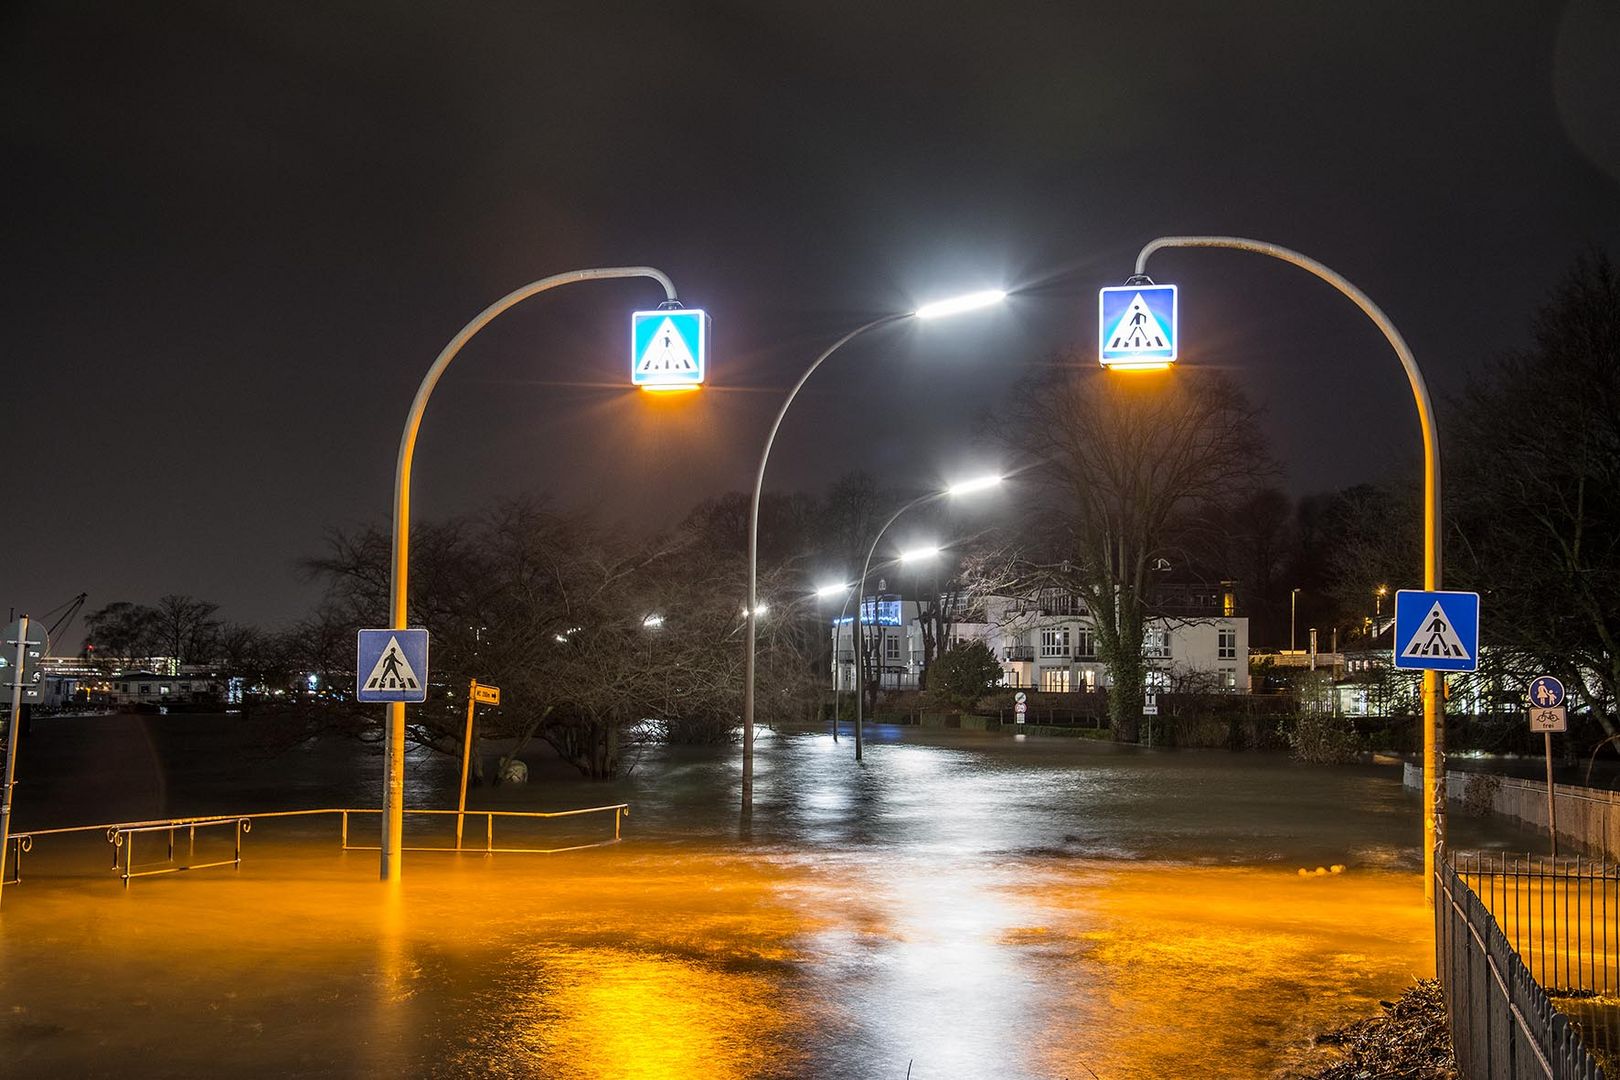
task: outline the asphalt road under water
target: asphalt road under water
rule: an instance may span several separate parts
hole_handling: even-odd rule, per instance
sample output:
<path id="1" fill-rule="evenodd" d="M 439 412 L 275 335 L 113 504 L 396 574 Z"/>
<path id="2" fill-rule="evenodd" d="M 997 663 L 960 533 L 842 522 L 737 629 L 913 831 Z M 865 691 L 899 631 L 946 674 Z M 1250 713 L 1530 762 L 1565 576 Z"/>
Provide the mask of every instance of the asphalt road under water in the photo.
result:
<path id="1" fill-rule="evenodd" d="M 473 792 L 471 805 L 523 810 L 631 802 L 624 844 L 556 856 L 407 854 L 404 887 L 393 897 L 376 882 L 376 853 L 339 851 L 333 819 L 260 821 L 245 840 L 243 866 L 118 883 L 101 836 L 36 844 L 0 915 L 0 1073 L 6 1076 L 885 1077 L 1169 1077 L 1290 1075 L 1317 1059 L 1310 1035 L 1367 1014 L 1433 967 L 1422 891 L 1419 808 L 1392 767 L 1307 768 L 1267 755 L 1141 750 L 1067 740 L 878 730 L 861 768 L 825 735 L 760 739 L 756 809 L 746 829 L 737 812 L 738 749 L 660 748 L 620 782 L 593 785 L 537 757 L 533 784 Z M 22 827 L 378 802 L 381 759 L 353 743 L 324 742 L 272 755 L 257 720 L 170 716 L 41 721 L 23 748 L 17 816 Z M 454 807 L 455 762 L 424 756 L 411 761 L 411 805 Z M 1456 817 L 1458 845 L 1525 847 L 1532 837 Z M 578 821 L 533 832 L 548 841 L 601 837 L 610 824 Z"/>

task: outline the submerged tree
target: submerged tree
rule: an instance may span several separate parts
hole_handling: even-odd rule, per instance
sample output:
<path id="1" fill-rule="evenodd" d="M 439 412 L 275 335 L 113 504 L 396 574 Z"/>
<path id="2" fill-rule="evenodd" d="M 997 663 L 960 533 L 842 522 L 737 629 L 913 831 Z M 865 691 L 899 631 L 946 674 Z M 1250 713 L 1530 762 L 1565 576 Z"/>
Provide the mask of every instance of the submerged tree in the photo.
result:
<path id="1" fill-rule="evenodd" d="M 978 560 L 977 588 L 985 592 L 1030 595 L 1050 586 L 1080 596 L 1094 620 L 1098 653 L 1111 679 L 1108 708 L 1115 739 L 1135 740 L 1146 673 L 1144 634 L 1152 611 L 1151 565 L 1209 522 L 1213 510 L 1247 497 L 1273 470 L 1259 431 L 1257 411 L 1231 381 L 1218 372 L 1191 368 L 1156 374 L 1127 374 L 1102 370 L 1074 354 L 1061 357 L 1024 382 L 994 430 L 1028 467 L 1022 477 L 1038 491 L 1029 503 L 1042 509 L 1030 514 L 1002 556 Z"/>

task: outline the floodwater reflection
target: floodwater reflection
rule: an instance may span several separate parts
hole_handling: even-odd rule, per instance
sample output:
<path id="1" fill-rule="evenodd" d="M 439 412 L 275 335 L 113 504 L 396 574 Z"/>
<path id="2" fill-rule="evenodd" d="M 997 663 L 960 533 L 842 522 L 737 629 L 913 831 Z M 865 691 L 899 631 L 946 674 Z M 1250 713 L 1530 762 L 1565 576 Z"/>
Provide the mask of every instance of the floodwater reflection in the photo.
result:
<path id="1" fill-rule="evenodd" d="M 601 787 L 554 774 L 529 787 L 476 792 L 479 806 L 544 809 L 625 800 L 635 805 L 621 846 L 548 857 L 409 853 L 397 904 L 376 881 L 376 853 L 336 851 L 335 824 L 299 819 L 255 825 L 241 867 L 117 884 L 96 845 L 38 845 L 0 920 L 0 1058 L 9 1076 L 466 1076 L 586 1078 L 767 1077 L 1023 1078 L 1283 1075 L 1311 1059 L 1310 1034 L 1368 1013 L 1431 966 L 1419 871 L 1417 803 L 1390 769 L 1302 769 L 1253 755 L 1137 753 L 1035 740 L 872 741 L 862 769 L 826 737 L 763 739 L 752 839 L 738 840 L 735 751 L 661 751 L 628 780 Z M 159 739 L 166 802 L 142 814 L 207 811 L 228 787 L 215 756 L 191 763 Z M 418 762 L 418 782 L 443 800 L 443 772 Z M 261 782 L 251 766 L 239 766 L 237 800 Z M 1347 863 L 1344 874 L 1300 878 L 1298 868 Z"/>

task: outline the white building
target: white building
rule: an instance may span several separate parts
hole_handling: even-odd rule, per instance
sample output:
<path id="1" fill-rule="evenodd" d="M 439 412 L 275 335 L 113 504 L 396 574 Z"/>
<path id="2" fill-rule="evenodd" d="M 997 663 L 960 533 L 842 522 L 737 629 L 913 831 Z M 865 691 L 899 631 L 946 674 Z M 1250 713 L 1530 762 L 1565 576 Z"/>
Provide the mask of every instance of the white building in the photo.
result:
<path id="1" fill-rule="evenodd" d="M 1093 619 L 1078 596 L 1050 588 L 1031 598 L 992 597 L 973 606 L 958 604 L 945 630 L 950 642 L 983 642 L 1002 664 L 1002 685 L 1052 692 L 1083 692 L 1107 686 L 1105 670 L 1098 654 Z M 1235 615 L 1235 596 L 1229 585 L 1213 586 L 1176 586 L 1156 599 L 1160 613 L 1148 621 L 1144 644 L 1149 666 L 1148 685 L 1171 691 L 1249 691 L 1248 618 Z M 922 668 L 923 636 L 916 602 L 885 594 L 875 606 L 870 597 L 863 606 L 862 640 L 869 656 L 881 657 L 883 687 L 894 689 L 915 688 Z M 852 690 L 856 684 L 851 621 L 847 616 L 834 624 L 833 682 L 839 690 Z"/>

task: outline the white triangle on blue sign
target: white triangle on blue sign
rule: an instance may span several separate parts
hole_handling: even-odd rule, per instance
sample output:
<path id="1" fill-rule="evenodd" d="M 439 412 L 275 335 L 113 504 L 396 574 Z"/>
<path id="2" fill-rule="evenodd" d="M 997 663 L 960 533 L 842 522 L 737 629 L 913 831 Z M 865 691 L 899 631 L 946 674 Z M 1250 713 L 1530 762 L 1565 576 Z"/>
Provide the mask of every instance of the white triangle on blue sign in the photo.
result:
<path id="1" fill-rule="evenodd" d="M 1440 603 L 1437 599 L 1399 654 L 1404 658 L 1416 658 L 1472 661 L 1468 651 Z"/>
<path id="2" fill-rule="evenodd" d="M 1112 350 L 1161 350 L 1171 348 L 1171 340 L 1144 300 L 1143 296 L 1139 291 L 1133 298 L 1109 335 L 1107 349 Z"/>
<path id="3" fill-rule="evenodd" d="M 661 324 L 652 335 L 636 367 L 636 374 L 692 373 L 697 370 L 697 362 L 687 343 L 672 319 L 666 316 Z"/>
<path id="4" fill-rule="evenodd" d="M 398 692 L 419 690 L 422 686 L 420 680 L 400 646 L 396 636 L 391 635 L 386 646 L 363 684 L 363 688 L 368 691 Z"/>

